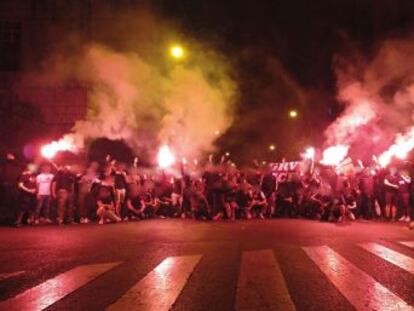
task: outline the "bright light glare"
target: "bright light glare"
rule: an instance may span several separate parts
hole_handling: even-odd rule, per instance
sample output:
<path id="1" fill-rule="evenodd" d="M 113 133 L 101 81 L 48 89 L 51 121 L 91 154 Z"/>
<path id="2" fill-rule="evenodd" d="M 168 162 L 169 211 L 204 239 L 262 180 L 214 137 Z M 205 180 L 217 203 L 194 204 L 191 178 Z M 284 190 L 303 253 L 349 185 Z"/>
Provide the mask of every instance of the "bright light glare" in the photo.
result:
<path id="1" fill-rule="evenodd" d="M 314 159 L 315 155 L 315 148 L 313 147 L 308 147 L 302 155 L 302 156 L 304 159 L 308 159 L 310 160 Z"/>
<path id="2" fill-rule="evenodd" d="M 273 144 L 269 146 L 269 150 L 272 151 L 274 151 L 276 149 L 275 144 L 274 146 Z"/>
<path id="3" fill-rule="evenodd" d="M 292 118 L 296 118 L 298 116 L 298 112 L 295 110 L 290 110 L 289 113 L 289 117 Z"/>
<path id="4" fill-rule="evenodd" d="M 181 46 L 177 45 L 175 45 L 170 48 L 170 53 L 172 57 L 176 59 L 180 59 L 183 58 L 184 54 L 184 50 Z"/>
<path id="5" fill-rule="evenodd" d="M 350 146 L 342 145 L 335 145 L 337 146 L 332 146 L 328 148 L 323 151 L 323 158 L 321 161 L 322 164 L 327 165 L 334 165 L 332 166 L 338 165 L 344 160 L 348 153 L 349 147 Z"/>
<path id="6" fill-rule="evenodd" d="M 69 141 L 63 138 L 58 141 L 54 141 L 41 147 L 40 151 L 42 156 L 45 158 L 50 159 L 54 158 L 58 152 L 63 151 L 75 151 L 75 146 Z"/>
<path id="7" fill-rule="evenodd" d="M 175 160 L 175 156 L 174 155 L 170 149 L 168 145 L 162 145 L 160 149 L 158 155 L 158 163 L 160 168 L 164 169 L 169 167 L 174 164 Z"/>

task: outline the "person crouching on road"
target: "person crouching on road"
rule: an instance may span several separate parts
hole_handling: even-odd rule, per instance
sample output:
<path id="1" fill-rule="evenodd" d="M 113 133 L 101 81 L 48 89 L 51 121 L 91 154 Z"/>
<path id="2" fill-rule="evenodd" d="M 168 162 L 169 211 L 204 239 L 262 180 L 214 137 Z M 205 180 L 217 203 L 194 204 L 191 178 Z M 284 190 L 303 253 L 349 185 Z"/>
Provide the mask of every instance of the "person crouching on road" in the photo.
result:
<path id="1" fill-rule="evenodd" d="M 105 185 L 101 185 L 98 191 L 97 204 L 97 216 L 99 220 L 99 225 L 103 224 L 107 220 L 111 221 L 120 222 L 121 218 L 115 213 L 115 201 L 114 197 L 113 188 Z"/>
<path id="2" fill-rule="evenodd" d="M 146 217 L 145 213 L 146 205 L 144 199 L 141 197 L 140 192 L 139 186 L 136 184 L 130 184 L 128 196 L 126 203 L 127 205 L 127 217 L 134 220 L 137 219 L 145 219 Z"/>

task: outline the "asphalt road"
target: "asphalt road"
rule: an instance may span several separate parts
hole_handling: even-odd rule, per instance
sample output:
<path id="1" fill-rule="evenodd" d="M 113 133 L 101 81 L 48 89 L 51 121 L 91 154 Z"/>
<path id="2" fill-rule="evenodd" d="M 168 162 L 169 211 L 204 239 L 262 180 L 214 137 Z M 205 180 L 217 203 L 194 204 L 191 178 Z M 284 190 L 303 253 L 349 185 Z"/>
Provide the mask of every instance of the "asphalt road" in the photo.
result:
<path id="1" fill-rule="evenodd" d="M 388 310 L 412 310 L 414 306 L 414 231 L 409 231 L 406 226 L 396 223 L 362 222 L 334 224 L 302 220 L 277 219 L 279 220 L 223 222 L 195 222 L 191 220 L 154 220 L 104 225 L 43 226 L 19 228 L 0 227 L 0 310 L 157 310 Z"/>

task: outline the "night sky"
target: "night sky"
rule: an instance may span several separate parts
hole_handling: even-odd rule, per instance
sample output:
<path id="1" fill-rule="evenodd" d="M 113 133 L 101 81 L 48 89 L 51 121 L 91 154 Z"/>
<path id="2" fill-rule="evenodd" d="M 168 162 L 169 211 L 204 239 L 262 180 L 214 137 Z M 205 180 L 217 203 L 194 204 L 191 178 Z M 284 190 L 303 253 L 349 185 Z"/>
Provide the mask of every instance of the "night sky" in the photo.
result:
<path id="1" fill-rule="evenodd" d="M 297 159 L 301 151 L 308 145 L 322 146 L 324 141 L 324 129 L 340 114 L 342 106 L 337 99 L 337 81 L 335 71 L 335 63 L 342 58 L 352 59 L 353 54 L 361 55 L 366 62 L 373 58 L 381 43 L 386 39 L 411 37 L 414 26 L 414 0 L 292 0 L 286 1 L 208 0 L 152 0 L 144 3 L 143 7 L 152 11 L 161 19 L 178 26 L 180 33 L 192 40 L 197 40 L 222 53 L 232 69 L 232 77 L 238 86 L 237 109 L 232 127 L 216 142 L 219 152 L 229 151 L 238 162 L 249 162 L 253 159 L 264 160 Z M 132 14 L 141 8 L 142 2 L 134 0 L 112 0 L 113 14 L 119 14 L 118 26 L 109 24 L 104 20 L 104 25 L 96 27 L 96 38 L 122 51 L 122 43 L 139 44 L 140 39 L 122 24 L 122 14 L 126 12 Z M 67 36 L 55 25 L 48 30 L 51 34 L 41 34 L 40 39 L 51 37 L 47 42 L 33 44 L 33 56 L 36 64 L 42 64 L 42 57 L 46 58 L 53 49 L 58 49 L 63 45 L 59 43 L 54 46 L 51 42 L 74 42 L 75 48 L 80 46 L 71 34 Z M 296 119 L 289 118 L 289 112 L 293 108 L 299 113 Z M 275 145 L 275 151 L 269 151 L 269 145 Z M 71 23 L 65 28 L 70 32 L 72 27 Z M 140 19 L 133 16 L 134 21 Z M 65 50 L 70 54 L 70 48 Z"/>
<path id="2" fill-rule="evenodd" d="M 271 143 L 277 144 L 276 157 L 280 158 L 284 156 L 294 158 L 298 156 L 298 151 L 308 144 L 319 144 L 323 142 L 323 129 L 341 112 L 341 106 L 336 100 L 336 80 L 333 64 L 337 56 L 346 56 L 351 51 L 358 51 L 368 60 L 373 56 L 380 43 L 385 39 L 410 36 L 414 23 L 414 2 L 402 0 L 375 0 L 275 1 L 218 1 L 184 0 L 178 1 L 158 0 L 158 7 L 167 16 L 177 19 L 183 28 L 189 35 L 213 42 L 216 47 L 228 57 L 235 69 L 235 78 L 239 85 L 241 94 L 238 116 L 232 128 L 219 142 L 222 148 L 237 151 L 249 158 L 254 157 L 265 159 L 275 156 L 265 149 Z M 288 111 L 293 108 L 299 111 L 299 118 L 291 121 L 288 117 Z"/>

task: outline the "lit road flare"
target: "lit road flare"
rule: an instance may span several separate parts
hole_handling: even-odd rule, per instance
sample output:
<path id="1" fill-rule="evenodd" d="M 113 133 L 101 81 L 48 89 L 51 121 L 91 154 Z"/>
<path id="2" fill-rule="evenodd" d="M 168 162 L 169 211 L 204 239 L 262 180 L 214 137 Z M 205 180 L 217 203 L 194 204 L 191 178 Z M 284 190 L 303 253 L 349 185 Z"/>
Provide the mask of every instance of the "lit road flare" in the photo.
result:
<path id="1" fill-rule="evenodd" d="M 344 160 L 348 153 L 349 147 L 350 146 L 342 145 L 335 145 L 337 146 L 332 146 L 328 148 L 323 151 L 323 157 L 321 161 L 320 162 L 325 165 L 330 165 L 334 166 L 338 165 Z"/>
<path id="2" fill-rule="evenodd" d="M 175 161 L 175 157 L 168 145 L 162 145 L 160 149 L 158 155 L 158 161 L 159 167 L 163 169 L 168 168 L 173 165 Z"/>
<path id="3" fill-rule="evenodd" d="M 315 148 L 313 147 L 308 147 L 302 155 L 302 156 L 304 159 L 313 160 L 315 156 Z"/>
<path id="4" fill-rule="evenodd" d="M 61 139 L 57 141 L 54 141 L 48 144 L 42 146 L 40 150 L 41 154 L 44 158 L 51 159 L 55 157 L 58 152 L 65 151 L 69 151 L 74 152 L 76 148 L 74 144 L 68 140 L 64 138 Z"/>
<path id="5" fill-rule="evenodd" d="M 410 151 L 414 148 L 414 128 L 413 128 L 405 134 L 397 136 L 394 144 L 386 151 L 379 156 L 378 159 L 379 164 L 383 167 L 386 167 L 390 163 L 393 158 L 397 158 L 401 160 L 405 159 Z"/>

